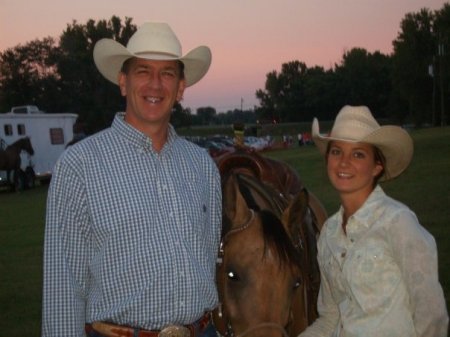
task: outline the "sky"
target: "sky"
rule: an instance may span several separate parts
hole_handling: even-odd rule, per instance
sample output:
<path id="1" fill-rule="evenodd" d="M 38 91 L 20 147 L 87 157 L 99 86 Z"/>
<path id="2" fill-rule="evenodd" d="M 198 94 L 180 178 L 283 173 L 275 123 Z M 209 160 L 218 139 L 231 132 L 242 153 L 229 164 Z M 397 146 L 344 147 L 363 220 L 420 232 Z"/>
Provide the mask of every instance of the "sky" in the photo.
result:
<path id="1" fill-rule="evenodd" d="M 319 66 L 329 69 L 341 62 L 344 52 L 356 47 L 363 48 L 372 53 L 378 51 L 389 55 L 392 51 L 392 43 L 398 36 L 401 21 L 407 13 L 415 13 L 424 7 L 434 11 L 441 9 L 446 1 L 431 0 L 194 0 L 23 0 L 0 0 L 0 51 L 50 36 L 57 39 L 74 20 L 83 25 L 90 19 L 97 20 L 109 19 L 114 15 L 124 19 L 129 16 L 137 26 L 147 21 L 166 21 L 172 28 L 181 42 L 184 54 L 200 45 L 208 45 L 211 49 L 213 57 L 209 72 L 201 81 L 186 89 L 182 106 L 191 108 L 193 112 L 199 107 L 212 106 L 219 112 L 237 109 L 251 109 L 260 104 L 255 95 L 257 90 L 264 89 L 267 74 L 273 71 L 279 72 L 283 63 L 294 61 L 304 62 L 308 67 Z"/>

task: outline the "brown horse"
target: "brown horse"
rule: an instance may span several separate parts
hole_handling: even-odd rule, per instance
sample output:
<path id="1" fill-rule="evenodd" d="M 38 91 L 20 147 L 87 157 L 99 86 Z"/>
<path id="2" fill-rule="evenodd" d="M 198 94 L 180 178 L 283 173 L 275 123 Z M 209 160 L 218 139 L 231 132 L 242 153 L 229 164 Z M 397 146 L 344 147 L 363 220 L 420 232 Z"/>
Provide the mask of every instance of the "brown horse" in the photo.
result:
<path id="1" fill-rule="evenodd" d="M 20 170 L 21 162 L 20 154 L 22 149 L 31 155 L 34 155 L 34 150 L 31 143 L 29 137 L 25 137 L 18 140 L 11 145 L 7 146 L 5 150 L 0 150 L 0 170 L 3 170 L 7 172 L 7 181 L 10 182 L 10 175 L 12 171 L 14 179 L 13 189 L 17 185 L 18 175 Z"/>
<path id="2" fill-rule="evenodd" d="M 316 302 L 320 281 L 320 276 L 316 258 L 316 239 L 322 225 L 326 218 L 326 212 L 316 197 L 306 190 L 295 172 L 288 165 L 260 156 L 253 152 L 241 149 L 216 160 L 222 177 L 223 201 L 223 225 L 221 249 L 217 271 L 217 282 L 221 305 L 214 313 L 214 322 L 219 333 L 224 336 L 296 336 L 317 318 Z"/>

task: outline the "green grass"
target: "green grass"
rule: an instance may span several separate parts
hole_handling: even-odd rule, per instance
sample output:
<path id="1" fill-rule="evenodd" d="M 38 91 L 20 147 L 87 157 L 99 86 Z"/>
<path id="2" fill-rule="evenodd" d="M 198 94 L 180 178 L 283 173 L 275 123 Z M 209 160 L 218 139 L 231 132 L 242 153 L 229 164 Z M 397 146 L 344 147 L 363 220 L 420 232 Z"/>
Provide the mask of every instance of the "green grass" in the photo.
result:
<path id="1" fill-rule="evenodd" d="M 42 272 L 42 249 L 47 186 L 39 186 L 32 190 L 16 193 L 0 192 L 0 336 L 40 336 Z M 412 132 L 415 145 L 415 154 L 412 164 L 402 176 L 383 185 L 387 193 L 406 204 L 415 211 L 422 225 L 434 235 L 438 246 L 440 278 L 449 308 L 450 304 L 450 245 L 448 223 L 450 215 L 450 127 L 417 130 Z M 299 148 L 295 146 L 290 149 L 266 152 L 265 155 L 287 162 L 297 170 L 306 187 L 321 200 L 330 215 L 338 208 L 338 197 L 331 187 L 326 176 L 323 160 L 314 146 L 306 146 Z"/>
<path id="2" fill-rule="evenodd" d="M 40 336 L 41 295 L 42 279 L 42 248 L 44 229 L 45 203 L 47 192 L 47 186 L 40 187 L 21 193 L 14 193 L 0 192 L 0 199 L 0 325 L 0 335 L 7 336 Z"/>

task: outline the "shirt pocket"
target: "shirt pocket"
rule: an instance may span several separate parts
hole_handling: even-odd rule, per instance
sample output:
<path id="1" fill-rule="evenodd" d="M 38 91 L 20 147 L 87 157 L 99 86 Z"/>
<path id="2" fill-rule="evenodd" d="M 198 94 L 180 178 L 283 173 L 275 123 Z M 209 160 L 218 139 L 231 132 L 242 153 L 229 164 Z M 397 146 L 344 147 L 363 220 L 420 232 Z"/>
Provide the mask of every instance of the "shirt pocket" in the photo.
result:
<path id="1" fill-rule="evenodd" d="M 380 274 L 379 273 L 383 271 L 383 266 L 386 262 L 386 258 L 385 253 L 383 248 L 378 246 L 373 245 L 369 245 L 355 252 L 354 261 L 355 259 L 355 275 L 357 279 L 361 279 L 364 283 L 369 284 L 376 282 L 379 278 Z"/>
<path id="2" fill-rule="evenodd" d="M 188 223 L 188 228 L 184 228 L 186 235 L 190 235 L 193 228 L 197 235 L 201 235 L 205 229 L 205 224 L 208 224 L 209 214 L 209 206 L 208 197 L 209 195 L 205 179 L 201 180 L 197 178 L 190 177 L 190 179 L 179 181 L 179 192 L 182 196 L 183 205 L 181 209 L 184 216 Z"/>
<path id="3" fill-rule="evenodd" d="M 353 259 L 353 277 L 352 282 L 354 292 L 363 296 L 363 298 L 370 298 L 372 302 L 382 303 L 392 295 L 401 279 L 399 270 L 390 253 L 386 248 L 381 245 L 374 245 L 368 244 L 366 247 L 355 252 Z"/>

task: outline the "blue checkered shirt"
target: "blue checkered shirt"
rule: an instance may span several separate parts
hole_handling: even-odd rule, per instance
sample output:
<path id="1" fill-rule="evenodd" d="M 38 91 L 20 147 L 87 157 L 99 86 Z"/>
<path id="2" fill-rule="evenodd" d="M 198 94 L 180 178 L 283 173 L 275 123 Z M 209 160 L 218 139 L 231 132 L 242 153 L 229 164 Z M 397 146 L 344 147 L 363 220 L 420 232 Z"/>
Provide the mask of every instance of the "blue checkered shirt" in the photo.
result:
<path id="1" fill-rule="evenodd" d="M 83 330 L 86 322 L 103 321 L 147 329 L 159 329 L 168 324 L 189 324 L 201 317 L 205 311 L 213 309 L 218 302 L 215 284 L 215 264 L 221 232 L 221 198 L 220 177 L 216 166 L 205 150 L 183 139 L 170 126 L 167 142 L 160 153 L 153 151 L 151 140 L 125 122 L 122 114 L 117 114 L 110 128 L 98 133 L 71 147 L 62 155 L 55 168 L 48 194 L 45 237 L 42 336 L 64 337 L 85 335 Z"/>

